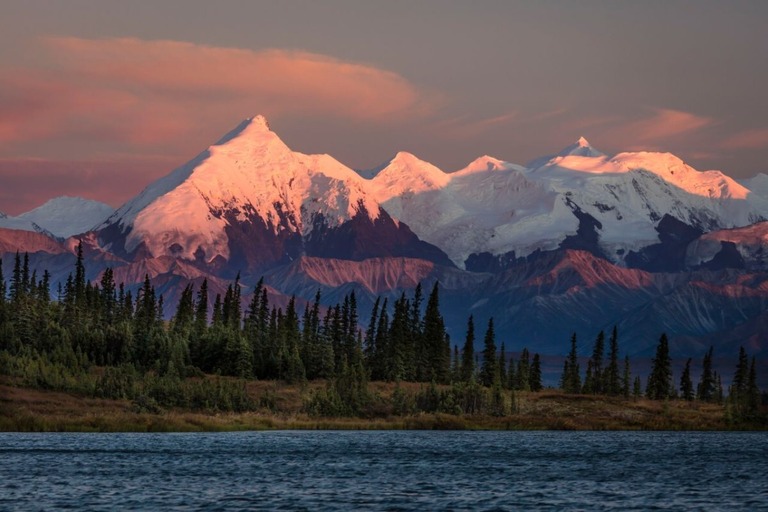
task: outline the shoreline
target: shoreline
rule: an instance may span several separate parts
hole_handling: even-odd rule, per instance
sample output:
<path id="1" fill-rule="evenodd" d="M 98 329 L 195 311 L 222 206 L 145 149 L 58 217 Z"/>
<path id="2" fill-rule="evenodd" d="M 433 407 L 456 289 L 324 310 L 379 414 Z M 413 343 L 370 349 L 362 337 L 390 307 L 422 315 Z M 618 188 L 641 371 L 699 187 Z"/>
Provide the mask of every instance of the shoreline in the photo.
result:
<path id="1" fill-rule="evenodd" d="M 539 431 L 768 431 L 768 424 L 763 421 L 733 423 L 727 421 L 724 405 L 674 400 L 661 402 L 642 399 L 635 400 L 594 395 L 567 395 L 555 390 L 538 393 L 518 393 L 517 412 L 501 417 L 482 415 L 455 415 L 443 413 L 421 413 L 399 416 L 383 414 L 376 417 L 313 417 L 303 412 L 293 404 L 287 404 L 285 410 L 271 411 L 264 409 L 243 413 L 200 411 L 173 409 L 150 411 L 137 410 L 137 404 L 129 400 L 116 400 L 93 398 L 66 392 L 0 385 L 0 432 L 205 432 L 291 430 L 512 430 Z M 297 393 L 297 386 L 284 385 L 278 388 L 279 397 Z M 387 384 L 377 382 L 377 386 L 386 390 Z"/>

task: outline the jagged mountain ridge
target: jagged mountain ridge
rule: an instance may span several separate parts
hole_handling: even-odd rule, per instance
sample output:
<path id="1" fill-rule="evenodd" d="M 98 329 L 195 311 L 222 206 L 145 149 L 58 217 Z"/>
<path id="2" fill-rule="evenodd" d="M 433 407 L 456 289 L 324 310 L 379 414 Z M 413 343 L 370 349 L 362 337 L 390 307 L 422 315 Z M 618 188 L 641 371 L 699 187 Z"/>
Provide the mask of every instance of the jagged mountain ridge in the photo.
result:
<path id="1" fill-rule="evenodd" d="M 483 253 L 496 257 L 525 256 L 537 250 L 552 250 L 562 247 L 573 247 L 574 238 L 580 239 L 581 246 L 622 265 L 633 265 L 627 256 L 659 242 L 658 224 L 666 214 L 701 231 L 745 226 L 768 218 L 768 200 L 718 171 L 698 172 L 673 155 L 665 153 L 624 153 L 610 157 L 596 150 L 584 138 L 552 157 L 534 161 L 526 168 L 484 156 L 458 172 L 440 175 L 435 167 L 414 157 L 397 161 L 398 175 L 409 176 L 395 186 L 386 167 L 371 180 L 381 204 L 409 226 L 423 239 L 444 249 L 458 266 L 466 266 L 469 259 Z"/>
<path id="2" fill-rule="evenodd" d="M 359 259 L 378 256 L 406 256 L 419 257 L 450 264 L 442 251 L 418 240 L 408 227 L 391 218 L 368 191 L 364 180 L 354 172 L 328 155 L 306 155 L 290 150 L 270 128 L 264 117 L 257 116 L 244 122 L 217 143 L 191 161 L 147 187 L 141 194 L 121 207 L 97 229 L 102 246 L 128 259 L 169 256 L 196 262 L 202 266 L 219 270 L 239 266 L 248 271 L 263 271 L 274 265 L 290 261 L 303 254 Z"/>
<path id="3" fill-rule="evenodd" d="M 737 238 L 717 227 L 735 228 L 763 218 L 766 200 L 717 171 L 700 173 L 670 154 L 624 153 L 611 157 L 594 149 L 585 139 L 532 167 L 523 167 L 484 155 L 455 173 L 446 173 L 408 153 L 399 153 L 368 180 L 327 155 L 303 155 L 288 148 L 261 117 L 247 120 L 193 160 L 150 185 L 90 233 L 59 243 L 41 235 L 27 241 L 0 229 L 5 269 L 15 248 L 32 253 L 32 266 L 52 270 L 55 282 L 67 279 L 78 240 L 85 242 L 90 279 L 97 279 L 104 267 L 114 267 L 117 278 L 134 287 L 150 274 L 166 297 L 166 314 L 171 315 L 181 288 L 208 279 L 218 291 L 239 272 L 247 292 L 263 274 L 278 301 L 286 301 L 291 294 L 310 301 L 319 288 L 327 305 L 354 289 L 359 295 L 363 317 L 377 295 L 395 298 L 419 283 L 441 283 L 448 326 L 456 343 L 462 338 L 467 311 L 482 321 L 494 315 L 500 335 L 511 349 L 527 345 L 560 352 L 571 330 L 589 339 L 597 329 L 619 324 L 634 352 L 645 353 L 662 330 L 692 346 L 709 336 L 762 328 L 758 319 L 768 304 L 761 254 L 764 237 L 758 223 Z M 467 265 L 474 258 L 488 265 Z"/>
<path id="4" fill-rule="evenodd" d="M 372 253 L 361 248 L 379 237 L 359 237 L 367 242 L 347 243 L 342 251 L 328 251 L 328 246 L 337 244 L 322 241 L 335 229 L 359 215 L 361 228 L 388 226 L 393 233 L 401 230 L 408 235 L 383 237 L 388 244 L 418 245 L 409 231 L 439 250 L 399 250 L 397 256 L 415 256 L 427 251 L 429 259 L 441 258 L 440 250 L 445 251 L 456 266 L 477 270 L 502 267 L 509 261 L 540 251 L 568 248 L 585 249 L 622 265 L 659 269 L 643 251 L 664 241 L 661 222 L 666 215 L 701 232 L 746 226 L 768 218 L 768 199 L 716 171 L 698 172 L 673 155 L 642 152 L 606 156 L 582 138 L 555 155 L 536 160 L 526 168 L 484 155 L 457 172 L 448 173 L 403 151 L 367 179 L 327 155 L 304 155 L 288 148 L 260 115 L 245 121 L 191 161 L 153 183 L 97 227 L 103 248 L 124 258 L 172 256 L 219 268 L 238 265 L 258 271 L 305 254 L 341 257 L 348 251 L 353 259 L 389 254 L 380 247 Z M 55 237 L 68 235 L 46 227 L 40 211 L 29 225 L 26 220 L 4 219 L 5 227 L 51 232 Z M 473 262 L 486 261 L 478 268 Z"/>

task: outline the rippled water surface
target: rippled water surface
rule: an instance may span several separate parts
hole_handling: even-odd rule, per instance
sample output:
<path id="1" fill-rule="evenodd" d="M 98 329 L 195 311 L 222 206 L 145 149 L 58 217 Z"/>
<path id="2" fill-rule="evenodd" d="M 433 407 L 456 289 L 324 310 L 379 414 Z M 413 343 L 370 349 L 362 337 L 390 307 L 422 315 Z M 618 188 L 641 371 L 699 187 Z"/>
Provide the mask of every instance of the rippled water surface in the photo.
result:
<path id="1" fill-rule="evenodd" d="M 264 432 L 196 434 L 0 434 L 0 510 L 122 509 L 169 510 L 475 510 L 768 510 L 768 433 L 745 433 L 403 432 Z"/>

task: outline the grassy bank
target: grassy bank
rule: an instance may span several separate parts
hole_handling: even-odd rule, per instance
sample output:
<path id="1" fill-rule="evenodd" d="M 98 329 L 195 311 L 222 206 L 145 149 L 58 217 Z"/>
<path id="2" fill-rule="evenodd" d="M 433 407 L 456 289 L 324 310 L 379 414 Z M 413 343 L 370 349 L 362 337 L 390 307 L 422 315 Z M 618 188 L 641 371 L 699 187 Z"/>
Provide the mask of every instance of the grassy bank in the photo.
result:
<path id="1" fill-rule="evenodd" d="M 302 411 L 303 401 L 308 394 L 325 385 L 321 381 L 300 386 L 268 382 L 249 382 L 248 393 L 263 404 L 255 411 L 236 413 L 157 408 L 150 410 L 135 401 L 101 399 L 70 393 L 18 387 L 7 381 L 0 385 L 0 431 L 40 432 L 46 431 L 123 432 L 226 431 L 284 429 L 393 429 L 454 430 L 458 429 L 507 430 L 715 430 L 768 429 L 764 422 L 734 424 L 728 421 L 722 405 L 674 400 L 666 401 L 637 400 L 581 395 L 567 395 L 555 390 L 536 393 L 516 392 L 511 414 L 501 417 L 484 415 L 416 414 L 397 416 L 383 407 L 365 418 L 326 418 L 310 416 Z M 384 402 L 390 398 L 396 386 L 388 383 L 373 383 L 370 390 Z M 420 389 L 420 384 L 405 383 L 400 386 L 415 393 Z"/>

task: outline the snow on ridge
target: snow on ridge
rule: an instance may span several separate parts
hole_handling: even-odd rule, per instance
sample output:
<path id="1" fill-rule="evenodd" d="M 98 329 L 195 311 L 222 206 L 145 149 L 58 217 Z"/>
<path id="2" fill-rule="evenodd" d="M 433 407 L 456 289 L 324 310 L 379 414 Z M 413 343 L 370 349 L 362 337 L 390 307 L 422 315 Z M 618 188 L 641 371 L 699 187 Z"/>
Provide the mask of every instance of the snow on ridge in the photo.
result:
<path id="1" fill-rule="evenodd" d="M 551 163 L 557 158 L 572 157 L 599 158 L 608 156 L 591 146 L 588 140 L 582 136 L 575 143 L 565 147 L 559 153 L 538 157 L 528 162 L 525 166 L 529 170 L 534 171 Z"/>
<path id="2" fill-rule="evenodd" d="M 114 212 L 114 208 L 104 203 L 79 197 L 61 196 L 52 199 L 34 209 L 19 215 L 19 218 L 27 220 L 42 230 L 59 238 L 65 238 L 88 231 Z"/>
<path id="3" fill-rule="evenodd" d="M 114 211 L 109 205 L 83 198 L 62 196 L 51 199 L 44 204 L 34 209 L 14 217 L 4 214 L 0 218 L 0 227 L 40 233 L 52 238 L 62 239 L 88 231 L 94 224 Z"/>
<path id="4" fill-rule="evenodd" d="M 371 218 L 378 218 L 381 204 L 394 219 L 404 221 L 418 237 L 439 247 L 460 267 L 471 253 L 487 251 L 499 255 L 513 250 L 521 257 L 537 249 L 555 249 L 567 236 L 576 234 L 580 223 L 573 211 L 582 211 L 598 220 L 601 248 L 618 263 L 627 252 L 659 241 L 655 225 L 667 213 L 689 224 L 708 229 L 745 225 L 768 217 L 768 201 L 718 171 L 698 172 L 670 153 L 620 153 L 612 158 L 594 149 L 584 137 L 531 169 L 483 155 L 460 170 L 449 174 L 407 152 L 400 152 L 368 179 L 328 155 L 307 155 L 290 150 L 260 115 L 244 121 L 198 157 L 147 187 L 140 195 L 124 205 L 102 226 L 116 224 L 132 227 L 125 245 L 129 252 L 144 242 L 153 256 L 170 255 L 193 259 L 201 248 L 207 261 L 230 257 L 226 229 L 231 215 L 243 222 L 256 213 L 276 232 L 282 228 L 307 236 L 315 215 L 321 214 L 330 226 L 338 225 L 357 214 L 361 203 Z"/>
<path id="5" fill-rule="evenodd" d="M 405 194 L 410 195 L 418 194 L 444 187 L 451 180 L 450 176 L 432 164 L 422 160 L 407 152 L 399 152 L 384 169 L 379 172 L 369 183 L 369 187 L 377 201 L 381 203 L 393 197 Z M 390 214 L 397 215 L 388 210 Z"/>
<path id="6" fill-rule="evenodd" d="M 371 218 L 378 218 L 380 212 L 378 204 L 367 192 L 364 179 L 329 155 L 306 155 L 291 151 L 270 128 L 265 118 L 258 116 L 243 122 L 198 157 L 147 187 L 140 195 L 122 207 L 103 226 L 115 224 L 132 227 L 124 247 L 130 252 L 143 242 L 153 256 L 168 254 L 194 260 L 201 249 L 207 262 L 219 256 L 228 259 L 229 251 L 226 230 L 231 214 L 243 222 L 255 214 L 276 232 L 285 229 L 305 234 L 311 229 L 314 216 L 321 213 L 329 226 L 338 225 L 357 214 L 361 204 Z"/>
<path id="7" fill-rule="evenodd" d="M 461 169 L 450 174 L 453 175 L 465 175 L 480 172 L 505 171 L 512 170 L 522 171 L 526 169 L 525 167 L 510 163 L 488 155 L 484 155 L 477 158 Z"/>
<path id="8" fill-rule="evenodd" d="M 10 216 L 4 213 L 0 218 L 0 228 L 4 228 L 8 229 L 28 231 L 37 231 L 34 226 L 29 220 L 18 217 Z"/>
<path id="9" fill-rule="evenodd" d="M 747 225 L 768 217 L 768 200 L 749 193 L 748 189 L 718 171 L 697 171 L 670 153 L 624 153 L 611 157 L 596 151 L 583 138 L 557 156 L 539 160 L 538 168 L 524 168 L 487 156 L 480 157 L 461 170 L 447 175 L 448 181 L 413 194 L 392 182 L 379 189 L 377 197 L 388 212 L 404 221 L 421 238 L 443 249 L 457 265 L 462 266 L 469 254 L 487 251 L 495 255 L 515 251 L 519 258 L 539 249 L 555 249 L 567 236 L 576 234 L 580 223 L 573 211 L 578 210 L 595 218 L 601 224 L 598 233 L 602 250 L 615 262 L 620 263 L 627 253 L 658 242 L 657 224 L 666 213 L 705 230 Z"/>
<path id="10" fill-rule="evenodd" d="M 743 179 L 738 181 L 741 185 L 748 189 L 752 194 L 768 199 L 768 174 L 763 173 L 759 173 L 751 178 Z"/>
<path id="11" fill-rule="evenodd" d="M 605 156 L 603 153 L 593 147 L 586 138 L 582 136 L 573 144 L 560 151 L 556 156 L 564 157 L 567 156 L 596 157 L 601 157 Z"/>

